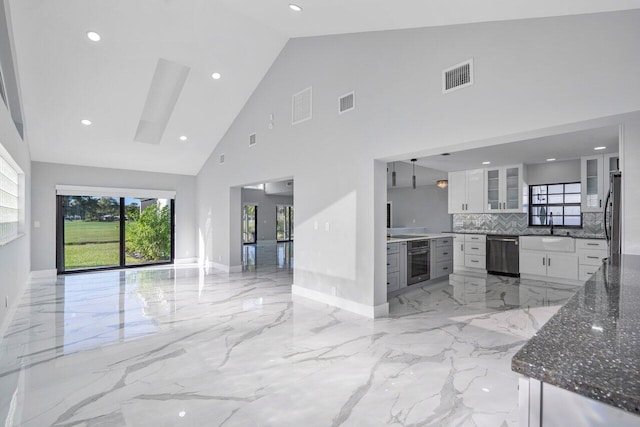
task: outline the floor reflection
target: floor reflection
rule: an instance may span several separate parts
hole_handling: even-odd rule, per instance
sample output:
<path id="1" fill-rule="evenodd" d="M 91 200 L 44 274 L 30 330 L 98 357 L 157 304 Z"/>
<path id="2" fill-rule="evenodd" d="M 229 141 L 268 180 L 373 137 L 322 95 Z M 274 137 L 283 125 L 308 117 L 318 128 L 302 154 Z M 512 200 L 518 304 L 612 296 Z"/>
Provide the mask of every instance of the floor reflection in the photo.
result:
<path id="1" fill-rule="evenodd" d="M 276 267 L 275 268 L 279 270 L 293 270 L 293 242 L 278 242 L 260 243 L 243 245 L 242 261 L 243 271 L 255 271 L 258 267 L 262 270 Z"/>

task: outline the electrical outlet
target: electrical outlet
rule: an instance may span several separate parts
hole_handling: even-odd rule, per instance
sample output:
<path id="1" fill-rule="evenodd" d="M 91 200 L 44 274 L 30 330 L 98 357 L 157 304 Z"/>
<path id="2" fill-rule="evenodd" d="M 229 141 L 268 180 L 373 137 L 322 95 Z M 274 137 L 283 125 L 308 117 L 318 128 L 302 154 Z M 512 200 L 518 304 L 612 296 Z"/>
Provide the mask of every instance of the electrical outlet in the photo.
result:
<path id="1" fill-rule="evenodd" d="M 327 222 L 325 224 L 325 231 L 327 231 L 327 233 L 330 229 L 330 224 L 331 223 Z"/>
<path id="2" fill-rule="evenodd" d="M 511 224 L 512 227 L 515 228 L 517 227 L 517 221 L 512 221 Z"/>

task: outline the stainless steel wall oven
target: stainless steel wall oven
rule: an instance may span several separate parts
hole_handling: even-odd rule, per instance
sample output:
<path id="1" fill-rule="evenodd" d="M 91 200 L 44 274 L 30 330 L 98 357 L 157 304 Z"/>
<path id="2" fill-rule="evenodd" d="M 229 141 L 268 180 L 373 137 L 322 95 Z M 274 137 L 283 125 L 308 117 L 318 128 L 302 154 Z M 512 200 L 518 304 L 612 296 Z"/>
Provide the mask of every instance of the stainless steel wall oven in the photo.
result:
<path id="1" fill-rule="evenodd" d="M 407 241 L 407 285 L 411 285 L 417 283 L 431 279 L 430 278 L 430 241 L 428 240 Z"/>

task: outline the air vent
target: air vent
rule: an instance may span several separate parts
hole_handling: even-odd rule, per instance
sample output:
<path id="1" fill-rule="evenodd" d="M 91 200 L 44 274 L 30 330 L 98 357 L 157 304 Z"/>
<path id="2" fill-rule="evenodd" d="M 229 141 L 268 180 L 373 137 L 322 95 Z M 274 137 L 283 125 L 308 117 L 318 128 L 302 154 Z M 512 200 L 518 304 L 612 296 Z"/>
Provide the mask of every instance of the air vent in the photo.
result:
<path id="1" fill-rule="evenodd" d="M 257 141 L 256 140 L 256 133 L 253 133 L 249 135 L 249 146 L 253 146 L 255 145 Z"/>
<path id="2" fill-rule="evenodd" d="M 308 87 L 302 91 L 292 96 L 292 125 L 294 125 L 303 122 L 312 118 L 312 87 Z"/>
<path id="3" fill-rule="evenodd" d="M 221 154 L 219 157 L 219 164 L 224 164 L 225 162 L 225 154 Z"/>
<path id="4" fill-rule="evenodd" d="M 355 96 L 354 92 L 351 92 L 339 98 L 339 114 L 352 110 L 355 108 Z"/>
<path id="5" fill-rule="evenodd" d="M 444 70 L 443 69 L 442 77 L 443 93 L 447 93 L 456 90 L 469 86 L 473 84 L 473 60 L 471 59 L 464 62 Z"/>

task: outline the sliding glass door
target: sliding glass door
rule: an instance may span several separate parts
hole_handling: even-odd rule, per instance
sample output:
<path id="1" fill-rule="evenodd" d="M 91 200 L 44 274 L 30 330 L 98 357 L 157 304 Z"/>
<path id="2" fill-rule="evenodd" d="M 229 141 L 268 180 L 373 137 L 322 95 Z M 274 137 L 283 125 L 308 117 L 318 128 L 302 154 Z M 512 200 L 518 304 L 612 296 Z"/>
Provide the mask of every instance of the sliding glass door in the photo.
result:
<path id="1" fill-rule="evenodd" d="M 59 273 L 77 271 L 145 265 L 172 262 L 174 242 L 174 204 L 172 199 L 102 197 L 98 196 L 58 196 L 57 255 L 57 268 Z"/>
<path id="2" fill-rule="evenodd" d="M 289 241 L 293 240 L 293 206 L 283 205 L 276 205 L 276 235 L 277 241 Z"/>

